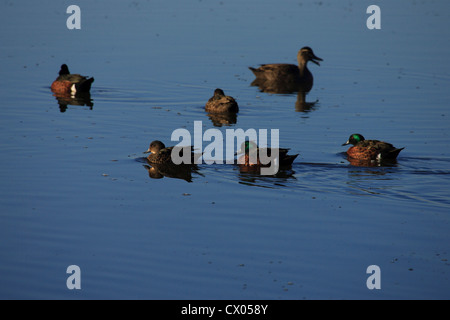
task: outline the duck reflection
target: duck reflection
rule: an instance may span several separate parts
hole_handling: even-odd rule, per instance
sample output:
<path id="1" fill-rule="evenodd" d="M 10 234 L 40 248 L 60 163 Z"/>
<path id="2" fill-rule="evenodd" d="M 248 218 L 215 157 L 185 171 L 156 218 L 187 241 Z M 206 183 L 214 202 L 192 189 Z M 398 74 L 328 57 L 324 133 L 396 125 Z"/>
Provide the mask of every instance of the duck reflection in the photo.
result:
<path id="1" fill-rule="evenodd" d="M 235 113 L 208 113 L 207 115 L 210 119 L 215 127 L 230 126 L 237 123 L 237 114 Z"/>
<path id="2" fill-rule="evenodd" d="M 54 93 L 53 95 L 56 99 L 58 103 L 61 114 L 62 113 L 66 111 L 68 107 L 68 105 L 81 106 L 85 106 L 89 107 L 89 110 L 92 110 L 94 104 L 92 99 L 91 98 L 91 94 L 88 92 L 82 92 L 74 94 L 68 93 Z"/>
<path id="3" fill-rule="evenodd" d="M 372 160 L 368 159 L 369 160 L 363 159 L 356 159 L 350 156 L 345 152 L 339 153 L 339 155 L 344 159 L 348 161 L 348 162 L 351 166 L 360 167 L 394 167 L 397 165 L 397 161 L 394 159 Z"/>
<path id="4" fill-rule="evenodd" d="M 261 175 L 261 167 L 253 166 L 238 166 L 239 170 L 239 183 L 254 186 L 270 188 L 279 187 L 287 187 L 290 180 L 296 180 L 295 175 L 294 177 L 295 172 L 291 166 L 286 166 L 280 167 L 277 173 L 273 175 Z"/>
<path id="5" fill-rule="evenodd" d="M 353 166 L 362 167 L 389 167 L 396 166 L 397 162 L 396 160 L 384 160 L 380 161 L 372 160 L 365 160 L 355 159 L 347 155 L 346 154 L 346 158 L 349 163 Z"/>
<path id="6" fill-rule="evenodd" d="M 345 183 L 345 188 L 350 194 L 365 195 L 377 195 L 395 192 L 395 183 L 392 182 L 399 179 L 395 166 L 380 166 L 368 165 L 370 166 L 358 167 L 354 167 L 348 170 L 348 179 Z"/>
<path id="7" fill-rule="evenodd" d="M 306 87 L 301 84 L 295 83 L 289 83 L 285 81 L 277 81 L 273 80 L 271 81 L 259 79 L 255 79 L 251 84 L 251 86 L 257 86 L 260 92 L 275 94 L 293 94 L 297 93 L 297 98 L 295 104 L 295 111 L 300 112 L 309 112 L 314 110 L 314 108 L 318 102 L 318 100 L 311 102 L 306 101 L 306 96 L 309 91 Z"/>
<path id="8" fill-rule="evenodd" d="M 161 179 L 165 177 L 184 180 L 188 182 L 192 182 L 193 177 L 193 173 L 201 175 L 198 170 L 198 167 L 195 165 L 186 165 L 182 164 L 178 165 L 166 163 L 162 164 L 158 164 L 152 163 L 146 160 L 147 164 L 144 165 L 148 173 L 150 178 L 155 179 Z"/>

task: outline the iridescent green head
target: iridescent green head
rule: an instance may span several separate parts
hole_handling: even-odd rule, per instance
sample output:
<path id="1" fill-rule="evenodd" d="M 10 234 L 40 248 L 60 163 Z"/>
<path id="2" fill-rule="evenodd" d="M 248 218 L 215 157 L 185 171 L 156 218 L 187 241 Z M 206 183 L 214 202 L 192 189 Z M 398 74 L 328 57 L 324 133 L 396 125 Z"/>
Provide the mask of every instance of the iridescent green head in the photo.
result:
<path id="1" fill-rule="evenodd" d="M 246 141 L 242 143 L 240 149 L 236 154 L 247 153 L 248 153 L 253 150 L 255 150 L 258 148 L 257 144 L 253 141 Z"/>
<path id="2" fill-rule="evenodd" d="M 346 143 L 342 144 L 344 146 L 350 144 L 355 145 L 360 142 L 365 140 L 365 138 L 360 134 L 356 134 L 358 133 L 351 135 Z"/>

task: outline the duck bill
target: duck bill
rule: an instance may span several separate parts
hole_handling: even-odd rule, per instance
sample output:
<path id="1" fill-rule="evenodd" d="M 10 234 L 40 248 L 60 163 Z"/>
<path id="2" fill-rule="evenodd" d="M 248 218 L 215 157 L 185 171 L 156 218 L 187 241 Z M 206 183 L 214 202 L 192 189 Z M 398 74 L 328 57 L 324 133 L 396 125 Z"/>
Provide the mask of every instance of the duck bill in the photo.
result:
<path id="1" fill-rule="evenodd" d="M 148 150 L 143 152 L 144 154 L 151 153 L 150 149 L 148 149 Z"/>
<path id="2" fill-rule="evenodd" d="M 244 151 L 242 148 L 240 149 L 235 153 L 234 152 L 234 156 L 236 156 L 244 153 Z"/>
<path id="3" fill-rule="evenodd" d="M 342 146 L 345 146 L 350 144 L 350 142 L 348 141 L 344 143 L 343 142 Z"/>
<path id="4" fill-rule="evenodd" d="M 324 60 L 320 58 L 314 55 L 314 56 L 311 57 L 310 61 L 314 63 L 319 66 L 320 66 L 320 65 L 319 61 L 323 61 Z"/>

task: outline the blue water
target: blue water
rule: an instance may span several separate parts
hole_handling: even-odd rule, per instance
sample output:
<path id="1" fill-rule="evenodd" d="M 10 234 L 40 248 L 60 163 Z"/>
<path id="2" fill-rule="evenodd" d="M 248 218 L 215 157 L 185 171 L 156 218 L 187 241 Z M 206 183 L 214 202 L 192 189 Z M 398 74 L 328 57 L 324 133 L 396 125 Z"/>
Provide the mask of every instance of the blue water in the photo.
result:
<path id="1" fill-rule="evenodd" d="M 81 9 L 81 30 L 68 30 L 66 9 L 71 3 L 5 1 L 0 4 L 0 75 L 0 115 L 0 299 L 450 299 L 449 261 L 450 245 L 450 116 L 448 109 L 450 76 L 449 3 L 441 1 L 376 1 L 381 9 L 381 30 L 368 30 L 366 26 L 368 1 L 157 1 L 76 2 Z M 177 127 L 193 131 L 195 121 L 201 121 L 204 131 L 214 127 L 226 135 L 226 129 L 280 129 L 280 145 L 299 155 L 291 168 L 271 177 L 241 171 L 235 165 L 201 164 L 190 181 L 168 177 L 152 179 L 142 159 L 150 141 L 157 139 L 171 145 L 170 136 Z M 296 94 L 270 94 L 250 85 L 254 78 L 248 67 L 271 62 L 296 63 L 297 50 L 308 44 L 316 55 L 324 59 L 320 66 L 310 65 L 316 83 L 305 99 L 314 106 L 299 109 Z M 368 138 L 385 140 L 404 148 L 394 166 L 359 167 L 347 162 L 342 145 L 356 131 Z M 74 72 L 96 77 L 91 92 L 91 105 L 59 105 L 49 88 L 63 62 Z M 204 111 L 203 106 L 217 86 L 236 99 L 241 109 L 235 120 L 212 119 Z M 68 290 L 66 268 L 77 264 L 81 270 L 81 290 Z M 368 290 L 366 268 L 377 264 L 381 270 L 381 289 Z"/>

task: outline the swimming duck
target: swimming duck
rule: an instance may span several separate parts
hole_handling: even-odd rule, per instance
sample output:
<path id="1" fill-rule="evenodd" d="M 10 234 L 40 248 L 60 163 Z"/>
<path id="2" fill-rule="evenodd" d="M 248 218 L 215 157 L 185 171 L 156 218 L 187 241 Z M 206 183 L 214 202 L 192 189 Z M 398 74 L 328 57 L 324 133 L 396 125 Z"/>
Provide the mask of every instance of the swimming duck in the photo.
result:
<path id="1" fill-rule="evenodd" d="M 58 93 L 71 93 L 73 94 L 81 92 L 89 92 L 91 85 L 94 80 L 94 77 L 88 77 L 77 74 L 70 74 L 67 64 L 62 64 L 59 73 L 59 75 L 56 80 L 52 83 L 51 88 L 52 91 Z"/>
<path id="2" fill-rule="evenodd" d="M 307 67 L 308 60 L 320 66 L 319 62 L 324 60 L 316 56 L 310 47 L 302 47 L 297 54 L 298 65 L 290 64 L 264 64 L 257 68 L 248 67 L 258 79 L 265 81 L 281 81 L 285 83 L 291 83 L 302 84 L 305 91 L 309 91 L 312 87 L 313 83 L 313 76 Z"/>
<path id="3" fill-rule="evenodd" d="M 367 140 L 360 134 L 352 134 L 346 143 L 342 144 L 343 146 L 351 144 L 354 145 L 347 150 L 348 156 L 354 159 L 361 160 L 395 160 L 400 152 L 403 148 L 396 148 L 391 144 L 383 141 L 375 140 Z"/>
<path id="4" fill-rule="evenodd" d="M 214 90 L 214 94 L 207 102 L 205 106 L 205 111 L 212 113 L 238 113 L 239 109 L 238 105 L 234 98 L 229 96 L 226 96 L 223 90 L 219 88 Z"/>
<path id="5" fill-rule="evenodd" d="M 172 157 L 172 153 L 173 151 L 182 158 L 183 156 L 183 152 L 187 151 L 191 152 L 190 163 L 181 163 L 184 164 L 194 164 L 197 157 L 197 155 L 193 153 L 193 147 L 190 146 L 184 147 L 179 146 L 165 147 L 164 143 L 158 140 L 156 140 L 151 142 L 149 148 L 143 153 L 150 153 L 147 158 L 148 163 L 161 164 L 174 164 Z"/>
<path id="6" fill-rule="evenodd" d="M 266 155 L 271 158 L 272 152 L 278 151 L 278 160 L 280 166 L 290 166 L 298 155 L 299 154 L 291 155 L 287 154 L 290 149 L 286 148 L 278 148 L 278 150 L 274 148 L 259 148 L 254 141 L 246 141 L 241 144 L 240 150 L 235 155 L 244 154 L 238 158 L 238 164 L 245 166 L 264 166 L 260 161 L 260 154 Z M 252 162 L 252 154 L 255 158 L 257 162 Z"/>

